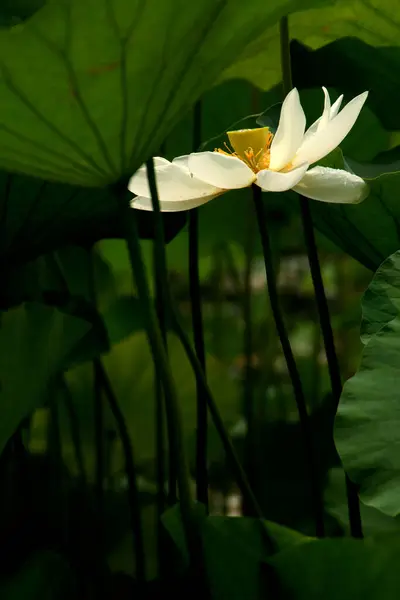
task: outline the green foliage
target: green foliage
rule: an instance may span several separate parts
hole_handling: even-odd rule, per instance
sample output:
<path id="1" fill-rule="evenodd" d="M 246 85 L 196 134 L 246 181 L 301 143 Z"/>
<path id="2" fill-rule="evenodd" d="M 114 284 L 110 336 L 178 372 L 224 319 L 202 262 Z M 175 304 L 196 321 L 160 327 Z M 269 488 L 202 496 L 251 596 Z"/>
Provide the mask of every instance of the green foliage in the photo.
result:
<path id="1" fill-rule="evenodd" d="M 0 429 L 0 450 L 4 449 L 5 444 L 24 418 L 29 416 L 33 410 L 43 405 L 51 396 L 56 379 L 67 366 L 69 355 L 89 329 L 91 324 L 66 314 L 54 308 L 34 303 L 26 303 L 1 315 L 0 354 L 2 358 L 0 365 L 0 379 L 1 383 L 0 398 L 2 413 Z"/>
<path id="2" fill-rule="evenodd" d="M 398 29 L 396 17 L 398 8 L 395 0 L 373 0 L 366 2 L 358 0 L 337 0 L 324 6 L 318 5 L 313 10 L 295 12 L 290 18 L 290 31 L 291 37 L 314 49 L 320 48 L 339 38 L 349 36 L 357 38 L 375 47 L 398 45 Z M 265 91 L 279 82 L 281 77 L 280 64 L 279 33 L 278 29 L 267 29 L 244 49 L 233 66 L 224 72 L 222 79 L 233 77 L 248 79 Z M 359 51 L 352 56 L 355 62 L 350 62 L 346 59 L 339 63 L 337 54 L 323 62 L 324 85 L 337 85 L 329 80 L 331 73 L 341 71 L 342 77 L 346 77 L 354 87 L 358 82 L 360 71 L 365 71 L 372 62 L 376 64 L 376 58 L 371 60 L 371 56 Z M 394 71 L 388 72 L 382 78 L 382 70 L 377 70 L 380 74 L 379 79 L 378 94 L 382 79 L 387 81 L 394 77 Z M 312 75 L 305 67 L 302 78 Z M 384 54 L 387 49 L 382 48 Z M 364 87 L 358 91 L 364 91 Z"/>
<path id="3" fill-rule="evenodd" d="M 292 44 L 292 52 L 294 75 L 298 74 L 299 83 L 300 87 L 311 87 L 325 85 L 335 87 L 350 97 L 367 89 L 369 90 L 368 106 L 378 118 L 383 127 L 388 131 L 398 130 L 400 122 L 398 113 L 395 109 L 399 100 L 399 92 L 397 78 L 397 71 L 400 59 L 400 54 L 397 42 L 397 33 L 394 35 L 395 21 L 384 17 L 390 10 L 391 1 L 376 4 L 376 23 L 387 36 L 387 42 L 378 43 L 367 36 L 345 37 L 338 39 L 315 51 L 311 51 L 295 40 Z M 370 130 L 370 137 L 375 138 L 375 128 Z M 369 5 L 359 3 L 360 9 Z M 374 9 L 371 2 L 370 7 L 373 13 Z M 329 71 L 325 68 L 329 63 Z M 349 31 L 344 35 L 351 35 Z"/>
<path id="4" fill-rule="evenodd" d="M 397 200 L 397 193 L 400 183 L 400 173 L 396 170 L 391 173 L 390 166 L 384 166 L 387 171 L 377 176 L 376 169 L 357 168 L 356 162 L 347 161 L 355 172 L 366 179 L 370 188 L 369 196 L 359 205 L 340 205 L 317 202 L 312 202 L 311 207 L 313 218 L 316 226 L 338 246 L 372 270 L 376 269 L 386 257 L 397 249 L 399 244 L 400 221 L 399 204 Z"/>
<path id="5" fill-rule="evenodd" d="M 399 366 L 400 346 L 399 291 L 400 253 L 397 252 L 384 262 L 376 274 L 363 299 L 363 337 L 365 345 L 359 370 L 345 385 L 338 411 L 335 436 L 338 449 L 346 469 L 350 475 L 361 487 L 360 492 L 365 503 L 393 516 L 400 514 L 399 475 L 400 468 L 397 450 L 399 441 L 398 432 L 397 401 L 400 378 Z"/>
<path id="6" fill-rule="evenodd" d="M 155 386 L 154 369 L 148 344 L 144 333 L 138 332 L 123 338 L 118 343 L 114 343 L 109 353 L 104 356 L 103 361 L 124 415 L 134 447 L 135 455 L 138 465 L 155 459 L 155 432 L 154 425 L 155 403 Z M 67 382 L 70 388 L 79 424 L 87 447 L 86 458 L 90 472 L 92 472 L 94 456 L 91 444 L 94 428 L 92 414 L 93 372 L 91 364 L 87 363 L 79 366 L 67 373 Z M 168 339 L 169 357 L 178 390 L 185 436 L 188 443 L 195 428 L 196 418 L 195 379 L 185 354 L 176 338 L 171 335 Z M 216 398 L 219 408 L 227 424 L 233 424 L 239 415 L 239 404 L 235 386 L 223 364 L 208 355 L 207 360 L 209 384 Z M 124 464 L 119 443 L 113 458 L 114 472 L 119 472 Z M 116 428 L 111 414 L 107 408 L 106 430 L 112 431 Z M 71 445 L 66 445 L 66 452 L 71 454 Z M 65 432 L 68 436 L 68 424 L 66 423 Z"/>
<path id="7" fill-rule="evenodd" d="M 239 600 L 245 596 L 253 600 L 263 597 L 262 591 L 264 584 L 262 578 L 262 565 L 268 554 L 266 543 L 262 530 L 264 526 L 278 550 L 291 547 L 302 546 L 313 539 L 302 535 L 285 527 L 270 522 L 247 518 L 205 517 L 202 506 L 197 506 L 196 511 L 198 526 L 202 540 L 208 581 L 212 590 L 212 597 L 225 600 L 232 598 Z M 183 556 L 187 559 L 179 507 L 175 506 L 163 515 L 163 523 Z"/>
<path id="8" fill-rule="evenodd" d="M 249 190 L 234 190 L 198 209 L 201 293 L 208 383 L 267 521 L 206 515 L 201 505 L 194 506 L 211 596 L 216 600 L 275 598 L 358 598 L 390 600 L 399 598 L 399 491 L 400 275 L 400 154 L 398 8 L 394 0 L 286 0 L 247 0 L 200 0 L 191 4 L 180 0 L 4 0 L 0 7 L 0 471 L 0 596 L 8 600 L 97 597 L 98 590 L 110 597 L 157 597 L 156 589 L 134 582 L 139 521 L 144 526 L 147 576 L 159 577 L 161 595 L 191 598 L 199 581 L 181 575 L 189 565 L 179 505 L 165 511 L 164 493 L 170 447 L 156 456 L 156 382 L 153 360 L 146 335 L 142 306 L 134 288 L 115 193 L 147 158 L 158 153 L 170 159 L 193 150 L 193 104 L 201 98 L 201 148 L 222 147 L 228 128 L 252 127 L 265 118 L 274 129 L 282 100 L 278 20 L 290 12 L 292 71 L 310 125 L 323 110 L 322 84 L 329 88 L 332 99 L 343 93 L 346 101 L 360 91 L 371 90 L 368 101 L 347 139 L 320 164 L 352 170 L 369 181 L 370 196 L 356 207 L 310 201 L 313 220 L 322 235 L 317 238 L 342 374 L 352 373 L 358 357 L 358 299 L 368 277 L 357 262 L 377 272 L 362 300 L 362 365 L 344 387 L 336 423 L 336 442 L 345 470 L 360 487 L 365 540 L 311 538 L 315 527 L 304 441 L 292 389 L 269 308 L 261 250 Z M 326 536 L 350 534 L 344 475 L 331 437 L 337 400 L 331 397 L 328 372 L 295 194 L 263 194 L 278 277 L 279 295 L 305 394 L 319 483 L 325 497 L 324 515 Z M 171 292 L 188 334 L 192 335 L 186 214 L 163 214 Z M 197 382 L 179 341 L 171 331 L 167 335 L 168 364 L 177 388 L 183 436 L 193 479 L 195 475 Z M 213 495 L 237 492 L 215 428 L 209 423 L 208 458 L 211 513 L 216 512 Z M 133 449 L 133 470 L 106 395 L 95 378 L 99 358 L 114 390 Z M 137 213 L 146 272 L 154 300 L 153 248 L 154 214 Z M 266 543 L 266 531 L 274 543 L 274 553 Z"/>
<path id="9" fill-rule="evenodd" d="M 56 181 L 87 186 L 101 186 L 118 180 L 121 175 L 133 173 L 149 156 L 156 152 L 175 123 L 233 62 L 239 52 L 246 49 L 254 38 L 294 8 L 307 8 L 316 2 L 292 0 L 284 5 L 275 0 L 266 7 L 263 0 L 251 0 L 239 9 L 233 1 L 215 4 L 214 0 L 201 0 L 185 11 L 180 0 L 173 0 L 167 4 L 161 0 L 147 0 L 146 4 L 125 0 L 70 0 L 66 2 L 49 2 L 25 23 L 4 31 L 0 39 L 0 50 L 2 77 L 0 85 L 0 111 L 3 123 L 0 133 L 0 167 Z"/>
<path id="10" fill-rule="evenodd" d="M 349 600 L 355 597 L 360 597 L 370 600 L 381 598 L 385 600 L 396 600 L 400 592 L 400 582 L 396 569 L 400 549 L 398 540 L 394 537 L 387 536 L 378 541 L 367 540 L 364 542 L 352 539 L 329 539 L 316 541 L 291 547 L 279 553 L 268 561 L 276 570 L 283 588 L 284 596 L 299 600 L 316 600 L 322 597 L 328 600 Z"/>

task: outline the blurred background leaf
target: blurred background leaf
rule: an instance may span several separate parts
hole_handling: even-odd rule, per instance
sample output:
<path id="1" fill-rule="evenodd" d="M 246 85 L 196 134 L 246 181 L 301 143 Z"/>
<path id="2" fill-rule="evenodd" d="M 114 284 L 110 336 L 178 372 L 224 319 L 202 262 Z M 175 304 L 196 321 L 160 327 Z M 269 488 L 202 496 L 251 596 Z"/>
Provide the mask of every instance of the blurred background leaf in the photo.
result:
<path id="1" fill-rule="evenodd" d="M 2 357 L 0 368 L 0 399 L 2 414 L 0 430 L 0 448 L 3 449 L 8 439 L 14 432 L 22 420 L 36 408 L 42 405 L 51 392 L 51 388 L 57 375 L 65 368 L 68 355 L 90 328 L 88 323 L 47 306 L 28 303 L 1 314 L 0 352 Z"/>
<path id="2" fill-rule="evenodd" d="M 399 557 L 399 543 L 394 536 L 388 535 L 375 542 L 371 540 L 364 542 L 355 539 L 321 540 L 294 546 L 279 553 L 267 561 L 276 569 L 285 593 L 291 598 L 305 600 L 315 600 L 322 597 L 331 600 L 349 600 L 356 596 L 371 600 L 379 597 L 385 600 L 396 600 L 400 590 L 400 581 L 394 569 Z"/>
<path id="3" fill-rule="evenodd" d="M 13 577 L 0 579 L 0 592 L 2 597 L 6 600 L 69 600 L 76 597 L 76 589 L 73 574 L 68 565 L 61 557 L 49 552 L 45 552 L 33 556 Z"/>

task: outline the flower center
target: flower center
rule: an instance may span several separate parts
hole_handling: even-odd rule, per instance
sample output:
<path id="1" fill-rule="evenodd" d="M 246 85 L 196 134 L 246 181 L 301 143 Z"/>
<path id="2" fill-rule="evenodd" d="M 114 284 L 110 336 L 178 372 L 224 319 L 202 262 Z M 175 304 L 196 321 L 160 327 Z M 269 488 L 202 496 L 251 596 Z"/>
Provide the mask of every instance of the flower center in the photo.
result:
<path id="1" fill-rule="evenodd" d="M 272 142 L 273 136 L 268 127 L 262 127 L 264 128 L 249 129 L 227 132 L 228 138 L 233 151 L 226 143 L 227 152 L 219 148 L 214 151 L 224 154 L 235 156 L 244 162 L 256 173 L 262 170 L 269 168 L 270 158 L 270 147 Z"/>

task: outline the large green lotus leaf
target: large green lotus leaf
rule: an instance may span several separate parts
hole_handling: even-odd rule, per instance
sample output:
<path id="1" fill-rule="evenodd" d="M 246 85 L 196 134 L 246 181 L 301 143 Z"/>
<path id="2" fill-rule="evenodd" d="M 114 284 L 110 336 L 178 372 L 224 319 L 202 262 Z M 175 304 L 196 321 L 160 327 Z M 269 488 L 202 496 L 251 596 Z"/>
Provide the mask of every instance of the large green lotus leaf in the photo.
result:
<path id="1" fill-rule="evenodd" d="M 329 539 L 314 541 L 304 544 L 292 546 L 268 559 L 268 563 L 274 567 L 280 579 L 283 589 L 283 597 L 295 600 L 350 600 L 358 598 L 365 600 L 396 600 L 400 594 L 400 582 L 397 566 L 400 556 L 400 546 L 396 537 L 388 535 L 379 540 Z"/>
<path id="2" fill-rule="evenodd" d="M 400 514 L 400 461 L 398 449 L 400 442 L 400 417 L 398 397 L 398 391 L 400 383 L 400 320 L 398 308 L 400 261 L 399 251 L 385 262 L 379 270 L 363 300 L 363 309 L 367 344 L 364 349 L 359 370 L 345 385 L 340 402 L 336 421 L 335 438 L 337 447 L 345 468 L 353 480 L 360 484 L 361 498 L 365 503 L 393 516 Z"/>
<path id="3" fill-rule="evenodd" d="M 8 439 L 14 432 L 23 418 L 27 417 L 34 409 L 40 407 L 46 400 L 55 376 L 65 367 L 65 363 L 74 348 L 91 327 L 89 323 L 61 312 L 54 308 L 34 303 L 28 303 L 1 314 L 0 333 L 0 415 L 0 451 L 2 451 Z"/>
<path id="4" fill-rule="evenodd" d="M 306 12 L 298 12 L 290 16 L 290 29 L 291 37 L 315 49 L 330 43 L 335 39 L 347 36 L 354 36 L 369 44 L 376 46 L 396 46 L 398 42 L 398 23 L 394 17 L 397 13 L 397 0 L 336 0 L 328 5 L 319 7 Z M 268 89 L 280 80 L 280 63 L 279 28 L 269 28 L 251 42 L 241 53 L 234 64 L 225 70 L 221 79 L 230 78 L 244 78 L 251 81 L 262 89 Z M 344 63 L 342 68 L 349 71 L 349 78 L 354 76 L 356 83 L 358 75 L 357 70 L 351 63 Z M 361 69 L 367 68 L 368 58 L 361 54 L 358 60 Z M 328 80 L 331 67 L 335 71 L 335 63 L 329 62 L 329 68 L 324 67 L 324 74 Z M 336 83 L 329 81 L 329 85 L 336 85 Z"/>
<path id="5" fill-rule="evenodd" d="M 154 459 L 155 453 L 155 381 L 153 364 L 145 333 L 137 332 L 113 345 L 111 351 L 103 357 L 103 362 L 128 426 L 134 448 L 137 461 L 141 462 Z M 194 430 L 196 421 L 196 392 L 195 379 L 187 358 L 179 342 L 174 335 L 169 335 L 168 349 L 171 366 L 177 387 L 185 436 L 188 442 Z M 77 367 L 67 373 L 67 381 L 73 395 L 73 399 L 82 429 L 86 450 L 87 460 L 91 462 L 94 458 L 90 448 L 93 438 L 93 369 L 89 363 Z M 207 372 L 209 385 L 213 391 L 219 408 L 226 423 L 233 424 L 240 414 L 240 404 L 235 383 L 226 368 L 212 357 L 207 356 Z M 122 452 L 118 446 L 113 465 L 117 470 L 123 468 Z M 107 428 L 115 432 L 115 423 L 107 408 Z M 88 463 L 89 472 L 93 465 Z"/>
<path id="6" fill-rule="evenodd" d="M 340 524 L 345 534 L 351 536 L 349 521 L 348 506 L 344 470 L 338 466 L 330 470 L 324 492 L 324 501 L 326 509 Z M 364 503 L 360 503 L 360 508 L 363 533 L 365 537 L 375 536 L 400 531 L 400 521 L 399 517 L 395 518 L 383 513 L 372 506 L 368 506 Z"/>
<path id="7" fill-rule="evenodd" d="M 385 260 L 375 274 L 369 286 L 364 295 L 362 303 L 362 316 L 361 333 L 363 342 L 367 344 L 371 337 L 398 315 L 400 310 L 400 252 L 396 252 Z"/>
<path id="8" fill-rule="evenodd" d="M 276 24 L 282 15 L 317 4 L 312 0 L 291 0 L 283 4 L 279 1 L 249 0 L 245 5 L 233 0 L 202 0 L 189 6 L 182 0 L 60 0 L 48 3 L 22 24 L 0 31 L 0 167 L 48 179 L 87 186 L 102 186 L 136 170 L 141 163 L 157 150 L 174 124 L 235 60 L 238 54 L 267 29 Z"/>

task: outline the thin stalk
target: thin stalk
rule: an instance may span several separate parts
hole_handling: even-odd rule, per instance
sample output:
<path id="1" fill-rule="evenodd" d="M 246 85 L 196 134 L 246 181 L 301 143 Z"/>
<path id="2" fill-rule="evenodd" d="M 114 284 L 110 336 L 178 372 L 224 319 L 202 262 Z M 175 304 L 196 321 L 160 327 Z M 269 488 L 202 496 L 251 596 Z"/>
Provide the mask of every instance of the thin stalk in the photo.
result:
<path id="1" fill-rule="evenodd" d="M 63 391 L 64 406 L 67 412 L 70 426 L 70 433 L 74 448 L 76 462 L 81 483 L 85 490 L 87 487 L 87 477 L 82 447 L 82 442 L 77 414 L 72 399 L 70 390 L 63 375 L 60 380 Z"/>
<path id="2" fill-rule="evenodd" d="M 195 207 L 189 213 L 189 284 L 192 318 L 192 323 L 195 352 L 205 374 L 206 372 L 206 364 L 204 338 L 201 299 L 201 291 L 199 271 L 199 226 L 198 211 Z M 196 484 L 197 500 L 205 505 L 208 513 L 208 479 L 207 456 L 207 431 L 208 427 L 207 414 L 207 406 L 200 383 L 196 381 L 197 412 L 196 417 Z M 197 151 L 201 143 L 202 115 L 202 105 L 200 100 L 194 107 L 193 122 L 193 151 Z"/>
<path id="3" fill-rule="evenodd" d="M 301 381 L 284 322 L 279 303 L 275 273 L 271 252 L 270 242 L 261 190 L 257 185 L 253 185 L 253 199 L 261 241 L 271 308 L 282 349 L 292 384 L 302 432 L 305 454 L 310 476 L 311 491 L 316 531 L 317 537 L 323 537 L 325 532 L 324 521 L 324 509 L 313 445 L 312 433 L 308 416 L 306 404 Z"/>
<path id="4" fill-rule="evenodd" d="M 155 405 L 156 413 L 156 420 L 155 424 L 156 430 L 157 473 L 158 491 L 158 504 L 160 512 L 160 517 L 165 508 L 164 487 L 165 483 L 164 462 L 165 458 L 164 445 L 164 398 L 162 382 L 156 377 L 156 383 L 155 393 L 156 401 Z M 163 277 L 161 272 L 162 266 L 157 259 L 154 246 L 153 250 L 154 254 L 153 258 L 156 296 L 156 307 L 160 329 L 166 352 L 168 352 L 166 306 L 165 295 L 163 291 Z M 169 506 L 173 506 L 178 501 L 177 494 L 177 465 L 170 455 L 168 462 L 168 485 L 167 502 Z M 167 421 L 168 436 L 170 437 L 174 434 L 169 428 L 171 424 Z M 160 520 L 159 525 L 162 531 L 164 529 Z"/>
<path id="5" fill-rule="evenodd" d="M 335 347 L 328 305 L 322 277 L 310 208 L 308 199 L 299 196 L 300 207 L 305 240 L 319 316 L 320 323 L 328 365 L 332 392 L 335 402 L 339 403 L 342 387 L 341 375 Z M 281 64 L 284 96 L 292 89 L 291 61 L 290 50 L 290 39 L 288 17 L 283 17 L 280 22 L 280 38 Z M 357 490 L 346 474 L 346 487 L 350 528 L 352 537 L 363 538 L 360 508 Z"/>
<path id="6" fill-rule="evenodd" d="M 136 566 L 136 579 L 139 584 L 144 584 L 146 577 L 145 552 L 143 528 L 141 519 L 140 502 L 135 463 L 133 449 L 128 429 L 122 412 L 115 394 L 103 365 L 99 359 L 98 363 L 100 383 L 103 389 L 112 413 L 116 423 L 123 451 L 125 464 L 125 471 L 128 482 L 128 500 L 132 532 L 133 546 L 133 554 L 135 558 Z"/>
<path id="7" fill-rule="evenodd" d="M 104 556 L 103 548 L 104 546 L 104 499 L 105 463 L 105 425 L 102 389 L 100 378 L 99 361 L 95 358 L 92 362 L 93 376 L 93 411 L 94 431 L 95 453 L 95 480 L 94 485 L 98 523 L 96 532 L 99 555 Z M 90 300 L 96 309 L 96 290 L 95 271 L 93 257 L 89 249 L 88 256 L 88 280 Z M 67 280 L 65 280 L 67 286 Z"/>
<path id="8" fill-rule="evenodd" d="M 308 200 L 300 196 L 299 198 L 304 236 L 306 244 L 308 257 L 316 300 L 323 339 L 333 397 L 338 407 L 342 390 L 342 384 L 339 364 L 335 346 L 333 332 L 330 318 L 329 309 L 322 277 L 314 231 Z M 348 512 L 351 535 L 356 538 L 363 538 L 363 533 L 360 508 L 357 488 L 346 474 L 345 477 L 348 508 Z"/>
<path id="9" fill-rule="evenodd" d="M 104 507 L 104 485 L 105 463 L 104 440 L 104 411 L 102 393 L 99 375 L 98 361 L 94 360 L 92 364 L 93 370 L 93 417 L 94 421 L 95 461 L 95 485 L 96 505 L 99 521 L 102 522 L 103 511 Z M 102 545 L 102 537 L 99 524 L 98 536 L 99 534 L 99 544 Z"/>
<path id="10" fill-rule="evenodd" d="M 198 239 L 198 214 L 197 209 L 192 209 L 189 215 L 189 284 L 192 313 L 192 322 L 194 343 L 196 354 L 205 374 L 206 371 L 206 365 L 201 300 L 201 292 L 199 276 Z M 203 394 L 202 387 L 197 379 L 196 382 L 196 397 L 197 401 L 196 426 L 196 482 L 197 500 L 205 505 L 208 513 L 208 478 L 207 455 L 207 435 L 208 431 L 207 410 L 207 406 Z"/>
<path id="11" fill-rule="evenodd" d="M 59 397 L 57 393 L 58 381 L 54 383 L 54 396 L 49 405 L 49 414 L 47 448 L 48 457 L 51 461 L 52 467 L 55 473 L 51 479 L 51 486 L 53 497 L 53 501 L 60 509 L 60 517 L 62 536 L 62 543 L 68 544 L 68 526 L 69 516 L 66 483 L 62 447 L 62 440 L 60 424 L 59 401 Z"/>
<path id="12" fill-rule="evenodd" d="M 255 403 L 254 392 L 255 374 L 253 364 L 253 335 L 252 312 L 252 293 L 251 280 L 254 250 L 254 236 L 252 215 L 249 215 L 247 226 L 245 249 L 245 266 L 242 299 L 242 310 L 244 326 L 243 344 L 245 361 L 244 365 L 243 394 L 244 411 L 247 423 L 247 432 L 245 440 L 245 465 L 251 487 L 256 490 L 257 480 L 257 464 L 256 460 L 257 452 L 257 441 L 256 436 L 257 428 L 255 414 Z M 254 516 L 249 511 L 249 507 L 245 503 L 246 513 L 250 516 Z"/>
<path id="13" fill-rule="evenodd" d="M 209 411 L 214 425 L 223 445 L 227 458 L 230 463 L 236 482 L 243 497 L 252 508 L 252 513 L 260 519 L 264 519 L 262 510 L 253 492 L 249 483 L 245 472 L 237 456 L 236 452 L 227 432 L 215 401 L 204 374 L 200 363 L 194 351 L 191 346 L 189 339 L 175 311 L 172 307 L 171 313 L 171 317 L 175 331 L 184 349 L 192 368 L 202 387 Z M 275 545 L 273 541 L 269 536 L 267 532 L 265 534 L 271 553 L 275 551 Z"/>
<path id="14" fill-rule="evenodd" d="M 166 468 L 166 452 L 164 427 L 165 419 L 163 386 L 160 378 L 155 378 L 155 430 L 156 476 L 157 491 L 156 500 L 156 522 L 155 526 L 156 534 L 158 574 L 160 578 L 165 578 L 169 576 L 172 570 L 170 565 L 169 554 L 166 545 L 167 541 L 165 529 L 162 522 L 162 516 L 167 506 L 173 506 L 178 502 L 177 493 L 177 475 L 176 464 L 168 456 L 168 481 L 167 494 L 165 490 L 165 484 L 167 479 Z M 161 298 L 162 295 L 160 289 L 161 284 L 156 262 L 154 268 L 156 299 L 156 307 L 161 331 L 166 350 L 168 353 L 167 338 L 167 333 L 165 311 L 165 306 Z"/>
<path id="15" fill-rule="evenodd" d="M 167 426 L 169 433 L 170 460 L 176 457 L 177 473 L 177 483 L 182 520 L 189 557 L 190 569 L 197 583 L 200 596 L 206 599 L 212 596 L 204 568 L 202 541 L 199 533 L 190 490 L 190 478 L 185 452 L 181 415 L 175 386 L 166 355 L 165 354 L 167 370 L 166 374 L 170 376 L 163 378 L 164 388 Z M 151 157 L 146 164 L 148 183 L 151 194 L 155 228 L 154 255 L 155 264 L 158 265 L 160 281 L 160 296 L 168 311 L 168 317 L 173 308 L 168 283 L 168 276 L 163 225 L 155 173 L 154 161 Z"/>
<path id="16" fill-rule="evenodd" d="M 188 471 L 186 461 L 178 401 L 175 384 L 173 380 L 154 305 L 151 299 L 138 233 L 135 210 L 130 207 L 130 195 L 126 190 L 126 181 L 116 188 L 116 198 L 118 202 L 122 224 L 125 229 L 126 242 L 133 276 L 145 319 L 147 335 L 156 371 L 156 377 L 162 381 L 164 390 L 167 420 L 170 425 L 170 431 L 174 431 L 169 440 L 171 460 L 175 460 L 178 468 L 177 479 L 182 520 L 188 551 L 192 565 L 198 564 L 198 545 L 196 529 L 193 516 L 193 505 L 190 490 Z M 161 264 L 165 265 L 164 247 L 162 243 L 163 235 L 162 223 L 156 186 L 153 159 L 148 162 L 149 183 L 153 201 L 156 230 L 156 238 L 160 247 L 158 253 L 161 257 Z"/>
<path id="17" fill-rule="evenodd" d="M 164 405 L 161 383 L 157 380 L 156 383 L 156 400 L 155 404 L 156 420 L 155 424 L 156 438 L 157 466 L 156 464 L 157 494 L 157 513 L 160 518 L 166 508 L 165 485 L 166 478 L 165 473 L 165 455 L 164 432 Z M 176 476 L 174 479 L 176 490 Z"/>

